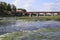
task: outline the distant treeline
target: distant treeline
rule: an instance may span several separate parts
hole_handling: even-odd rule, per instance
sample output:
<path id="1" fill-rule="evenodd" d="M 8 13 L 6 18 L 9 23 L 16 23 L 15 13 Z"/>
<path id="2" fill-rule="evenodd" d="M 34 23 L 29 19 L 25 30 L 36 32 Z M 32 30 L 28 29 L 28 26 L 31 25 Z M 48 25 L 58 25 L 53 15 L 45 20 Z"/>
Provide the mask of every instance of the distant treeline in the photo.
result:
<path id="1" fill-rule="evenodd" d="M 6 17 L 5 16 L 7 17 L 10 16 L 18 16 L 16 12 L 17 9 L 15 5 L 6 3 L 7 2 L 0 2 L 0 16 Z M 20 9 L 22 8 L 18 9 L 19 10 L 23 10 L 25 12 L 27 11 L 24 9 Z"/>

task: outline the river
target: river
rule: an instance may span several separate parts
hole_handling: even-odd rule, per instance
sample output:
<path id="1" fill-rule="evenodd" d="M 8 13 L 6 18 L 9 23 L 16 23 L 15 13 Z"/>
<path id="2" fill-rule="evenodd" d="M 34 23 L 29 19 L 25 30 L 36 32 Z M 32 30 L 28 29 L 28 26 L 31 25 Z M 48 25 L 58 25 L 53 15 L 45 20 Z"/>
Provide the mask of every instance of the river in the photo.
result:
<path id="1" fill-rule="evenodd" d="M 14 32 L 15 32 L 28 31 L 36 30 L 44 28 L 48 28 L 46 27 L 51 28 L 60 28 L 60 22 L 58 21 L 52 21 L 54 20 L 50 21 L 32 21 L 30 22 L 18 20 L 18 21 L 11 22 L 7 23 L 0 23 L 0 36 L 2 34 Z"/>

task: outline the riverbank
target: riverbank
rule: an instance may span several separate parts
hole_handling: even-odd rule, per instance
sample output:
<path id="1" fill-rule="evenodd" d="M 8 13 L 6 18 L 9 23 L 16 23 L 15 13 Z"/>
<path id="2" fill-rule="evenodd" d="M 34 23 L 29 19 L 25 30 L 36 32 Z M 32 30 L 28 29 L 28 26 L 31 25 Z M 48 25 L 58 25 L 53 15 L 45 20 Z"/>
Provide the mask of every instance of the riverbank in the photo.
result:
<path id="1" fill-rule="evenodd" d="M 56 21 L 60 21 L 60 16 L 40 16 L 38 17 L 34 16 L 32 17 L 25 16 L 21 17 L 0 17 L 0 23 L 3 23 L 7 22 L 20 20 L 23 21 L 48 21 L 52 20 Z"/>
<path id="2" fill-rule="evenodd" d="M 35 16 L 31 17 L 25 16 L 23 17 L 16 17 L 16 20 L 20 20 L 31 21 L 47 21 L 51 20 L 60 21 L 60 16 L 41 16 L 37 17 Z"/>

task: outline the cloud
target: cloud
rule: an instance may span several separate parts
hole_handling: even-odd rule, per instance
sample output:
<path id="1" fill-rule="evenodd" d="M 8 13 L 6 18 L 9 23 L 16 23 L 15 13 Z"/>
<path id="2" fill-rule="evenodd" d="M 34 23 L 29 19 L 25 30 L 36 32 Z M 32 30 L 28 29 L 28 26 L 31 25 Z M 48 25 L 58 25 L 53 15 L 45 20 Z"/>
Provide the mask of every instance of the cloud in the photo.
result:
<path id="1" fill-rule="evenodd" d="M 27 9 L 31 7 L 33 5 L 34 1 L 35 0 L 15 0 L 15 2 L 11 3 L 17 6 L 17 8 L 23 8 Z"/>
<path id="2" fill-rule="evenodd" d="M 16 1 L 11 4 L 17 5 L 22 1 L 20 0 L 14 0 Z"/>
<path id="3" fill-rule="evenodd" d="M 45 10 L 50 11 L 60 11 L 60 0 L 56 2 L 44 3 L 43 5 Z"/>
<path id="4" fill-rule="evenodd" d="M 56 8 L 55 9 L 59 11 L 60 11 L 60 1 L 56 3 L 55 6 Z"/>
<path id="5" fill-rule="evenodd" d="M 52 11 L 54 7 L 54 3 L 44 3 L 43 5 L 44 7 L 43 8 L 49 11 Z"/>
<path id="6" fill-rule="evenodd" d="M 56 0 L 56 2 L 44 2 L 44 3 L 41 3 L 43 6 L 38 6 L 38 7 L 36 5 L 38 5 L 38 3 L 37 2 L 39 2 L 34 0 L 16 0 L 12 4 L 13 4 L 17 6 L 17 8 L 23 8 L 26 9 L 27 11 L 60 11 L 60 0 Z M 34 3 L 35 3 L 35 4 Z M 37 3 L 37 4 L 36 3 Z M 34 4 L 34 5 L 33 4 Z M 36 4 L 36 5 L 35 5 Z M 35 6 L 34 5 L 35 5 Z"/>
<path id="7" fill-rule="evenodd" d="M 1 1 L 3 0 L 0 0 Z"/>

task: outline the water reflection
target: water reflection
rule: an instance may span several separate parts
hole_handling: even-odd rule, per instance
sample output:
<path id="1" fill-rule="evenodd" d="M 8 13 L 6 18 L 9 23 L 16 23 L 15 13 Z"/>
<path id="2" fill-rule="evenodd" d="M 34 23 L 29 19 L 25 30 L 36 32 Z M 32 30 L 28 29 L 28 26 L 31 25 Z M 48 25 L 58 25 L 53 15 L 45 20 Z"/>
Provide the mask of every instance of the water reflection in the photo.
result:
<path id="1" fill-rule="evenodd" d="M 51 28 L 60 28 L 60 22 L 56 21 L 41 21 L 31 22 L 27 22 L 19 20 L 17 21 L 5 23 L 0 23 L 0 34 L 2 34 L 12 32 L 18 32 L 27 30 L 31 30 L 30 31 L 39 29 L 48 27 Z"/>

